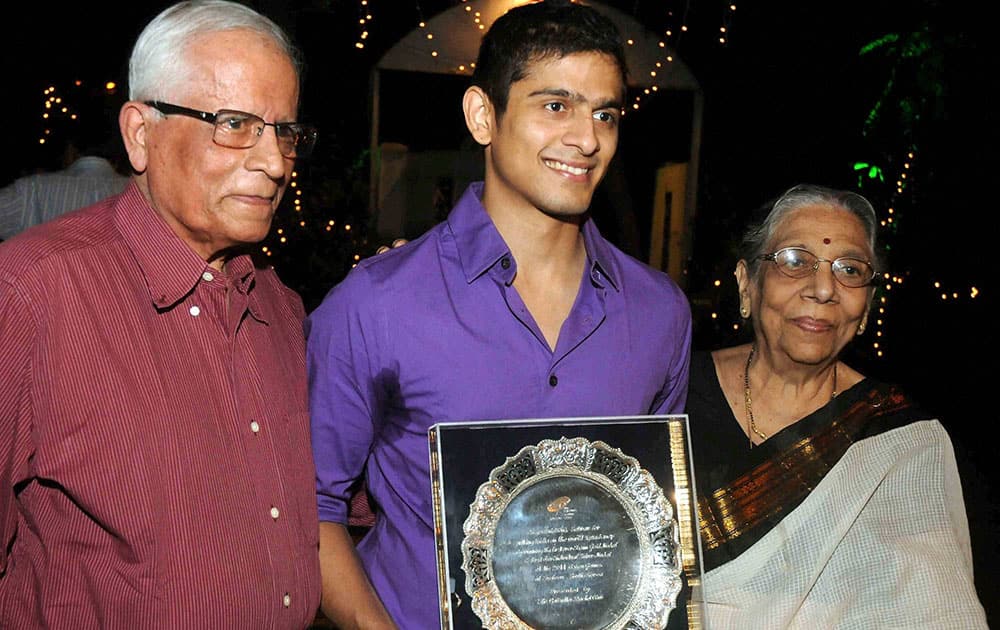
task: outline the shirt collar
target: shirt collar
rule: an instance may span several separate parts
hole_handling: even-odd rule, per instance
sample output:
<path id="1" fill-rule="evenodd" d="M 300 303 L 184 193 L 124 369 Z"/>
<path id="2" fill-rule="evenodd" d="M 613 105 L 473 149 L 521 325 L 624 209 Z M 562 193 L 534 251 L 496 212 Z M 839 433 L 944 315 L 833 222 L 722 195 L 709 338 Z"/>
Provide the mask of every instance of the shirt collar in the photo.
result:
<path id="1" fill-rule="evenodd" d="M 159 214 L 151 207 L 133 180 L 115 202 L 115 222 L 126 244 L 139 266 L 144 277 L 151 301 L 159 309 L 170 308 L 190 293 L 206 272 L 218 274 L 218 270 L 212 268 L 172 231 Z M 238 291 L 248 293 L 253 286 L 254 267 L 248 255 L 242 255 L 226 262 L 226 274 Z M 256 315 L 259 311 L 258 305 L 252 303 L 251 308 Z"/>
<path id="2" fill-rule="evenodd" d="M 226 261 L 225 272 L 229 282 L 235 289 L 239 293 L 247 296 L 247 308 L 252 316 L 257 320 L 263 323 L 268 323 L 269 318 L 266 301 L 258 298 L 258 292 L 253 291 L 256 279 L 256 266 L 251 256 L 243 254 Z"/>
<path id="3" fill-rule="evenodd" d="M 620 291 L 620 284 L 621 270 L 617 259 L 613 254 L 612 246 L 602 237 L 592 218 L 588 217 L 582 227 L 585 246 L 591 266 L 591 279 L 599 285 L 603 287 L 603 279 L 607 279 L 611 285 L 616 291 Z"/>
<path id="4" fill-rule="evenodd" d="M 510 253 L 509 249 L 482 204 L 483 182 L 473 182 L 468 187 L 449 215 L 447 221 L 454 237 L 466 280 L 469 284 L 487 271 L 502 258 Z M 602 278 L 606 278 L 615 289 L 619 291 L 619 268 L 608 243 L 601 236 L 592 219 L 588 217 L 582 227 L 585 247 L 591 267 L 590 273 L 593 280 L 603 286 Z"/>
<path id="5" fill-rule="evenodd" d="M 473 182 L 468 187 L 450 213 L 447 220 L 450 229 L 455 239 L 457 249 L 466 280 L 469 284 L 483 274 L 499 260 L 510 253 L 509 249 L 481 203 L 484 182 Z"/>

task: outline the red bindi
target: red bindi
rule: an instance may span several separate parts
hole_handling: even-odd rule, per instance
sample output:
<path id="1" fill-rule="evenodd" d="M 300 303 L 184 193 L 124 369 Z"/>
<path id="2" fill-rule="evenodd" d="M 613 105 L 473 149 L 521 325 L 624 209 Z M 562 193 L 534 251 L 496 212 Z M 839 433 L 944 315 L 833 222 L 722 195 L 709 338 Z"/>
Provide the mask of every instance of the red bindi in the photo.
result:
<path id="1" fill-rule="evenodd" d="M 824 244 L 829 244 L 831 243 L 831 239 L 829 238 L 824 238 L 823 241 Z"/>

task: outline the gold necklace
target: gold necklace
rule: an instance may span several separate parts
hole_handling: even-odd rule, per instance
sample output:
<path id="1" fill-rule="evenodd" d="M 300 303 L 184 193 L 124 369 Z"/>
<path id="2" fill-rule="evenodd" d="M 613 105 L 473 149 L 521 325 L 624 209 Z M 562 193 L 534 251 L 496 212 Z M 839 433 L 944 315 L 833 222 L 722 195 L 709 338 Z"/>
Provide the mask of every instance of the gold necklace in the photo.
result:
<path id="1" fill-rule="evenodd" d="M 748 419 L 748 434 L 752 434 L 756 435 L 763 441 L 767 439 L 767 435 L 760 431 L 756 426 L 752 409 L 752 403 L 749 376 L 749 370 L 751 363 L 756 351 L 756 344 L 752 344 L 745 366 L 744 373 L 744 383 L 745 405 L 746 412 Z M 833 369 L 833 390 L 831 396 L 831 401 L 837 396 L 837 364 L 835 361 Z M 750 447 L 753 448 L 753 435 L 749 435 L 750 441 Z"/>

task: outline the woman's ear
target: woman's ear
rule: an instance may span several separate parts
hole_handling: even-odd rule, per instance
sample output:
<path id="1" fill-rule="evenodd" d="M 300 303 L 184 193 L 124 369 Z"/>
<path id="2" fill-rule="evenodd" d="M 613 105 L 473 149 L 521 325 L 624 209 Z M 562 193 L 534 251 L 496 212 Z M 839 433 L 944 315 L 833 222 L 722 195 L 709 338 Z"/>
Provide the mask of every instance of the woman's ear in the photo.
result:
<path id="1" fill-rule="evenodd" d="M 750 317 L 752 311 L 751 286 L 749 271 L 745 260 L 742 259 L 738 261 L 734 274 L 736 278 L 738 291 L 740 315 L 745 319 Z"/>

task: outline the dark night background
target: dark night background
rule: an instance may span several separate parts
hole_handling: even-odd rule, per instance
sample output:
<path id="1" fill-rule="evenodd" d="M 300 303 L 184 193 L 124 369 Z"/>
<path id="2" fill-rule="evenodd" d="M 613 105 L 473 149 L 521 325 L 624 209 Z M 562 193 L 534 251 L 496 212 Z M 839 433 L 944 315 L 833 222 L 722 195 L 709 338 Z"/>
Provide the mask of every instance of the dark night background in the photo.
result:
<path id="1" fill-rule="evenodd" d="M 696 346 L 710 348 L 735 342 L 734 242 L 751 211 L 795 183 L 811 182 L 862 190 L 881 213 L 893 206 L 895 222 L 879 236 L 889 245 L 889 273 L 902 280 L 878 294 L 887 298 L 880 358 L 874 354 L 872 332 L 857 340 L 847 360 L 875 378 L 901 383 L 945 424 L 954 441 L 968 510 L 979 594 L 990 618 L 1000 624 L 1000 587 L 996 579 L 1000 555 L 991 537 L 1000 519 L 994 412 L 986 404 L 996 379 L 995 241 L 998 235 L 994 191 L 997 105 L 992 84 L 999 70 L 992 36 L 996 23 L 983 4 L 926 0 L 738 3 L 735 11 L 721 1 L 611 0 L 603 2 L 637 18 L 667 41 L 700 81 L 705 101 L 694 246 L 681 282 L 693 302 Z M 382 237 L 368 230 L 369 69 L 384 50 L 418 23 L 461 0 L 369 0 L 370 36 L 365 50 L 357 50 L 359 0 L 248 2 L 286 27 L 303 50 L 307 63 L 300 118 L 322 127 L 315 157 L 298 170 L 309 225 L 353 224 L 352 232 L 300 229 L 291 219 L 290 194 L 276 222 L 290 242 L 271 238 L 272 262 L 286 282 L 299 290 L 310 309 L 348 271 L 356 256 L 370 256 Z M 38 146 L 44 88 L 52 84 L 68 100 L 116 105 L 125 97 L 127 53 L 143 24 L 170 3 L 157 1 L 112 8 L 98 3 L 20 5 L 2 44 L 4 150 L 0 186 L 21 174 L 53 165 L 52 150 Z M 607 235 L 644 257 L 648 242 L 649 172 L 661 162 L 687 160 L 689 101 L 662 92 L 625 117 L 617 163 L 640 230 L 636 242 L 617 232 L 615 217 L 594 217 Z M 437 76 L 396 76 L 384 82 L 382 137 L 420 148 L 456 147 L 465 137 L 459 102 L 464 80 Z M 895 193 L 894 182 L 908 147 L 916 148 L 903 193 Z M 855 162 L 878 164 L 886 175 L 885 184 L 853 169 Z M 98 88 L 108 79 L 119 82 L 119 92 L 109 95 Z M 719 26 L 729 26 L 727 44 L 718 43 Z M 859 51 L 878 39 L 884 44 L 863 55 Z"/>

